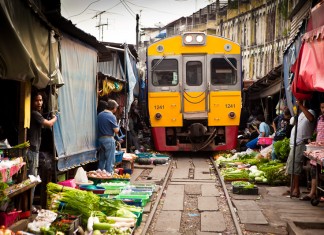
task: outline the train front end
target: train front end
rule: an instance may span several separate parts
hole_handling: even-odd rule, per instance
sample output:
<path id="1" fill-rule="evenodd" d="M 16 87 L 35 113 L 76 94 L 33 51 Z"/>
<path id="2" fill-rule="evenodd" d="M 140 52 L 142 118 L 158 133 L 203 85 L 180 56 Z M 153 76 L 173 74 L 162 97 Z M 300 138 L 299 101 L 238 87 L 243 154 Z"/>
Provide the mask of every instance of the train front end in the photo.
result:
<path id="1" fill-rule="evenodd" d="M 239 45 L 227 39 L 200 33 L 189 32 L 184 34 L 159 41 L 149 46 L 147 52 L 147 63 L 148 109 L 154 144 L 157 151 L 205 151 L 228 150 L 236 148 L 241 106 L 241 50 Z"/>

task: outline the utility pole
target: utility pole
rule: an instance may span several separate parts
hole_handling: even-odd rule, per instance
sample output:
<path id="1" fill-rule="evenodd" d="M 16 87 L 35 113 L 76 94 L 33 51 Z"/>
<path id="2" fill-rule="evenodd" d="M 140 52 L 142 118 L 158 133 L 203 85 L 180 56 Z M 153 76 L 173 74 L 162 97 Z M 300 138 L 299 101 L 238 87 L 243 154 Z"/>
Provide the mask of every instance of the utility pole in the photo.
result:
<path id="1" fill-rule="evenodd" d="M 136 49 L 138 52 L 139 42 L 139 14 L 136 14 Z"/>
<path id="2" fill-rule="evenodd" d="M 101 15 L 107 11 L 100 11 L 102 12 L 98 12 L 94 17 L 91 17 L 93 18 L 91 19 L 96 18 L 99 16 L 99 21 L 97 26 L 95 27 L 98 27 L 99 33 L 99 40 L 100 38 L 102 42 L 103 40 L 103 27 L 106 26 L 107 26 L 108 29 L 108 20 L 107 18 L 107 23 L 101 23 Z"/>

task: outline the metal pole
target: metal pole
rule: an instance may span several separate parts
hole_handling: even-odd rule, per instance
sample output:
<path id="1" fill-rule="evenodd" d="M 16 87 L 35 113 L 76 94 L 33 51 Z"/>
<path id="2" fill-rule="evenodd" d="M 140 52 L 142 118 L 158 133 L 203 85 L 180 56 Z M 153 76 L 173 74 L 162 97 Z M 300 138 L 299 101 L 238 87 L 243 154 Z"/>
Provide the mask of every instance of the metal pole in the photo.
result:
<path id="1" fill-rule="evenodd" d="M 290 183 L 291 183 L 290 190 L 290 198 L 292 198 L 293 189 L 294 179 L 295 162 L 296 143 L 297 136 L 298 120 L 299 110 L 299 106 L 297 106 L 297 113 L 295 117 L 295 131 L 294 136 L 293 153 L 293 160 L 292 171 Z"/>
<path id="2" fill-rule="evenodd" d="M 136 49 L 138 53 L 139 41 L 139 16 L 140 15 L 136 14 Z"/>

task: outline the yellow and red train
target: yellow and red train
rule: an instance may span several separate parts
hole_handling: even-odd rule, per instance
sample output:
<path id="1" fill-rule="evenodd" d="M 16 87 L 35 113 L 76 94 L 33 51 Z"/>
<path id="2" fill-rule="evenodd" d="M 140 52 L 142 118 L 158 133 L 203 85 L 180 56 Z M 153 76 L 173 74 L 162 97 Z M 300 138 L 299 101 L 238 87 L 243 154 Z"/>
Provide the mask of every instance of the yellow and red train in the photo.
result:
<path id="1" fill-rule="evenodd" d="M 238 129 L 240 119 L 242 83 L 241 72 L 241 49 L 239 44 L 227 39 L 198 32 L 189 32 L 180 35 L 164 39 L 150 45 L 147 49 L 147 99 L 150 122 L 154 144 L 157 151 L 205 151 L 228 150 L 236 148 Z"/>

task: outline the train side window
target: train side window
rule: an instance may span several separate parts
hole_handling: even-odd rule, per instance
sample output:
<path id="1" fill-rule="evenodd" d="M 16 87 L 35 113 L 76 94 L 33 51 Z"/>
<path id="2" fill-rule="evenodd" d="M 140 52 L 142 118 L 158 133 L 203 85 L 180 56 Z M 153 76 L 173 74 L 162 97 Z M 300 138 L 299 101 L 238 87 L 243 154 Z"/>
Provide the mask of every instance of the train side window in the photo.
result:
<path id="1" fill-rule="evenodd" d="M 214 85 L 234 85 L 236 82 L 236 75 L 237 73 L 232 66 L 237 67 L 237 63 L 236 59 L 232 58 L 227 59 L 232 63 L 230 64 L 229 62 L 222 58 L 215 58 L 211 60 L 211 84 Z"/>
<path id="2" fill-rule="evenodd" d="M 164 60 L 158 59 L 156 59 L 152 61 L 152 84 L 155 86 L 174 86 L 178 84 L 178 61 L 175 59 L 162 59 Z"/>
<path id="3" fill-rule="evenodd" d="M 192 86 L 198 86 L 202 84 L 202 63 L 199 61 L 190 61 L 186 63 L 186 81 L 187 85 Z"/>

